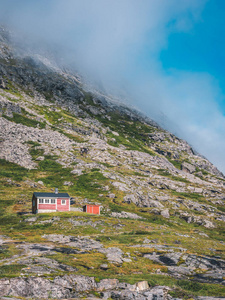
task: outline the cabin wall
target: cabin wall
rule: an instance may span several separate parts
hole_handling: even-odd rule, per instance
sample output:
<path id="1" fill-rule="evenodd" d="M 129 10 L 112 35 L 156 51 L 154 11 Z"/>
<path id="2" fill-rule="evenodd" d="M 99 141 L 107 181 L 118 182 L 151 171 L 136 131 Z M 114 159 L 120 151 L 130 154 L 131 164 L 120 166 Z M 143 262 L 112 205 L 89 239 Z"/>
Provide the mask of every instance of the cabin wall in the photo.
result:
<path id="1" fill-rule="evenodd" d="M 98 206 L 90 205 L 86 205 L 85 210 L 87 213 L 98 214 L 100 214 L 100 207 Z"/>
<path id="2" fill-rule="evenodd" d="M 37 199 L 33 194 L 32 203 L 32 213 L 37 213 L 38 206 L 37 203 Z"/>
<path id="3" fill-rule="evenodd" d="M 70 211 L 70 198 L 58 198 L 53 196 L 49 197 L 38 197 L 34 194 L 32 198 L 32 212 L 35 213 L 40 213 L 62 211 Z M 51 203 L 54 198 L 55 202 L 56 203 Z M 44 203 L 40 203 L 40 201 L 43 202 L 45 202 Z M 46 202 L 50 202 L 49 203 L 45 203 Z M 66 202 L 65 203 L 65 204 L 62 203 Z"/>
<path id="4" fill-rule="evenodd" d="M 65 199 L 61 198 L 63 199 L 59 198 L 61 199 L 57 199 L 57 210 L 60 211 L 70 211 L 70 199 Z M 62 204 L 62 200 L 65 200 L 66 204 Z"/>
<path id="5" fill-rule="evenodd" d="M 47 204 L 43 203 L 39 203 L 38 208 L 39 209 L 45 209 L 52 210 L 56 210 L 56 204 L 50 204 L 52 203 L 49 204 L 45 203 Z"/>

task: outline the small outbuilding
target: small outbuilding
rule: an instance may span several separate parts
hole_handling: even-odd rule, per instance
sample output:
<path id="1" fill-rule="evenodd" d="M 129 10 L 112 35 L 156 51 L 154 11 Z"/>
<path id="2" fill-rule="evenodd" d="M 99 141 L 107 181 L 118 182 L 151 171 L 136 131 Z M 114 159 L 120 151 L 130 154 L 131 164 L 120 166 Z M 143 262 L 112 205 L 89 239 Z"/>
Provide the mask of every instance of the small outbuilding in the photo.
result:
<path id="1" fill-rule="evenodd" d="M 56 188 L 55 193 L 35 192 L 33 193 L 32 202 L 32 213 L 42 213 L 49 212 L 66 211 L 70 211 L 70 196 L 66 193 L 58 193 Z"/>
<path id="2" fill-rule="evenodd" d="M 83 212 L 95 214 L 100 214 L 100 210 L 101 206 L 99 205 L 94 205 L 88 204 L 83 207 Z"/>

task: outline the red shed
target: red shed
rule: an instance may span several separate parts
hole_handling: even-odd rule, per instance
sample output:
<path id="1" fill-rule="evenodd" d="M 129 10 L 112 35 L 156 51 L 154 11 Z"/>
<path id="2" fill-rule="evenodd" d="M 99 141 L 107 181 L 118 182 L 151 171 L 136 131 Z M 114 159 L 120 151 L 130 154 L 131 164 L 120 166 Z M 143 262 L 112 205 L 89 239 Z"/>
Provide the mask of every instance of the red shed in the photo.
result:
<path id="1" fill-rule="evenodd" d="M 58 211 L 70 211 L 70 196 L 66 193 L 57 193 L 59 192 L 51 193 L 43 193 L 35 192 L 34 194 L 33 192 L 32 205 L 32 212 L 35 213 L 55 212 Z"/>
<path id="2" fill-rule="evenodd" d="M 99 205 L 93 205 L 87 204 L 89 205 L 85 205 L 83 208 L 83 211 L 89 213 L 96 214 L 100 214 L 100 210 L 101 206 Z"/>

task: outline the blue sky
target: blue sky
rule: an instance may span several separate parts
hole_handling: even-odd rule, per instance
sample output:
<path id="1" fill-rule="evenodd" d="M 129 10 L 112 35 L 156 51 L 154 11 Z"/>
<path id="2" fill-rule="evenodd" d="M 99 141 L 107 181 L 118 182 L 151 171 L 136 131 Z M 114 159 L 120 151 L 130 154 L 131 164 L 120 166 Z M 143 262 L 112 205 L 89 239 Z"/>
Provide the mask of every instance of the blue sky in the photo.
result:
<path id="1" fill-rule="evenodd" d="M 218 82 L 223 93 L 225 93 L 225 68 L 224 70 L 225 62 L 225 1 L 221 0 L 211 0 L 206 3 L 201 15 L 200 19 L 188 32 L 179 32 L 171 33 L 168 37 L 168 46 L 160 52 L 160 60 L 164 69 L 166 70 L 175 69 L 180 69 L 195 72 L 206 72 L 212 75 Z M 225 103 L 224 99 L 215 99 L 220 105 L 221 109 L 225 115 Z"/>
<path id="2" fill-rule="evenodd" d="M 188 141 L 195 149 L 206 157 L 225 173 L 225 73 L 224 69 L 225 61 L 225 1 L 220 0 L 70 0 L 0 0 L 0 22 L 5 23 L 20 32 L 18 36 L 23 36 L 22 43 L 26 40 L 53 45 L 59 52 L 66 64 L 75 66 L 77 70 L 95 82 L 101 82 L 101 86 L 115 94 L 126 95 L 126 101 L 146 114 L 180 137 Z"/>

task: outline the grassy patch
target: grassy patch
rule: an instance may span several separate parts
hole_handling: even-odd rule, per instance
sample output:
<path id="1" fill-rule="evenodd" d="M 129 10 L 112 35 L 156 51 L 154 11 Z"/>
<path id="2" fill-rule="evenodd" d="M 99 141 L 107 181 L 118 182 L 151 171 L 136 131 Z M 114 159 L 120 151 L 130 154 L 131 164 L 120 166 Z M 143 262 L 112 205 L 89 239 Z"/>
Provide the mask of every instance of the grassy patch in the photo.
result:
<path id="1" fill-rule="evenodd" d="M 161 169 L 159 169 L 157 170 L 159 175 L 167 177 L 175 181 L 176 181 L 187 183 L 191 183 L 186 179 L 178 176 L 174 176 L 170 174 L 167 170 Z"/>
<path id="2" fill-rule="evenodd" d="M 0 266 L 0 278 L 7 277 L 16 277 L 20 275 L 22 268 L 27 267 L 24 265 L 20 265 L 12 264 L 10 265 L 6 265 Z"/>
<path id="3" fill-rule="evenodd" d="M 7 259 L 11 257 L 16 254 L 20 254 L 21 251 L 16 248 L 15 245 L 16 244 L 4 244 L 1 246 L 0 247 L 0 260 L 5 259 Z"/>
<path id="4" fill-rule="evenodd" d="M 22 181 L 25 176 L 26 176 L 27 170 L 27 169 L 18 165 L 14 163 L 9 162 L 3 159 L 0 159 L 0 177 L 5 177 L 10 178 L 17 181 Z"/>
<path id="5" fill-rule="evenodd" d="M 122 212 L 124 209 L 125 208 L 114 203 L 110 202 L 109 205 L 110 210 L 113 212 Z"/>
<path id="6" fill-rule="evenodd" d="M 108 143 L 113 146 L 118 147 L 119 145 L 123 145 L 129 150 L 135 150 L 142 151 L 149 154 L 153 156 L 157 154 L 149 148 L 150 139 L 149 138 L 149 134 L 157 129 L 152 126 L 148 125 L 137 120 L 134 120 L 126 114 L 118 111 L 113 111 L 115 112 L 108 113 L 110 120 L 106 118 L 101 115 L 95 117 L 102 123 L 111 130 L 119 133 L 119 136 L 115 135 L 111 132 L 107 132 Z"/>
<path id="7" fill-rule="evenodd" d="M 62 166 L 53 159 L 55 158 L 49 159 L 48 157 L 47 159 L 43 159 L 45 160 L 39 162 L 39 168 L 41 171 L 52 172 L 56 172 L 62 169 Z"/>
<path id="8" fill-rule="evenodd" d="M 18 124 L 22 124 L 29 127 L 32 127 L 37 128 L 35 127 L 45 128 L 45 123 L 37 121 L 33 119 L 31 119 L 27 117 L 24 115 L 19 114 L 17 113 L 13 113 L 13 118 L 11 118 L 5 115 L 3 115 L 3 117 Z"/>
<path id="9" fill-rule="evenodd" d="M 225 213 L 225 207 L 223 206 L 217 206 L 216 208 L 221 211 Z"/>
<path id="10" fill-rule="evenodd" d="M 171 292 L 170 291 L 170 295 L 178 297 L 184 297 L 185 299 L 189 298 L 193 296 L 207 296 L 224 297 L 225 295 L 225 287 L 221 286 L 222 285 L 215 284 L 199 283 L 195 281 L 182 280 L 178 280 L 176 283 L 176 287 L 175 291 Z"/>
<path id="11" fill-rule="evenodd" d="M 42 161 L 39 162 L 39 170 L 43 172 L 42 173 L 47 175 L 41 177 L 41 179 L 44 183 L 46 185 L 50 187 L 57 187 L 61 189 L 65 190 L 65 186 L 63 185 L 64 181 L 74 181 L 75 176 L 70 173 L 72 169 L 67 168 L 63 168 L 59 163 L 55 161 L 55 157 L 54 156 L 52 157 L 48 156 L 46 160 L 46 158 Z"/>
<path id="12" fill-rule="evenodd" d="M 2 216 L 6 213 L 5 212 L 6 209 L 14 204 L 14 201 L 12 200 L 0 200 L 0 216 Z"/>
<path id="13" fill-rule="evenodd" d="M 104 177 L 102 173 L 94 169 L 91 172 L 81 175 L 77 177 L 72 188 L 76 193 L 78 195 L 84 196 L 91 199 L 99 199 L 98 194 L 103 194 L 107 193 L 101 188 L 108 182 L 108 179 Z"/>
<path id="14" fill-rule="evenodd" d="M 28 141 L 27 144 L 31 146 L 30 147 L 29 152 L 33 159 L 35 159 L 40 156 L 43 156 L 44 155 L 44 151 L 41 147 L 41 144 L 37 143 L 39 142 Z"/>
<path id="15" fill-rule="evenodd" d="M 200 202 L 206 202 L 205 198 L 203 198 L 205 197 L 197 193 L 190 193 L 180 192 L 172 191 L 172 195 L 173 194 L 180 197 L 185 199 L 188 198 L 186 199 L 191 199 L 196 200 Z"/>
<path id="16" fill-rule="evenodd" d="M 180 170 L 181 170 L 181 162 L 176 160 L 171 159 L 170 157 L 166 156 L 167 160 L 175 166 L 173 167 L 175 167 Z"/>

